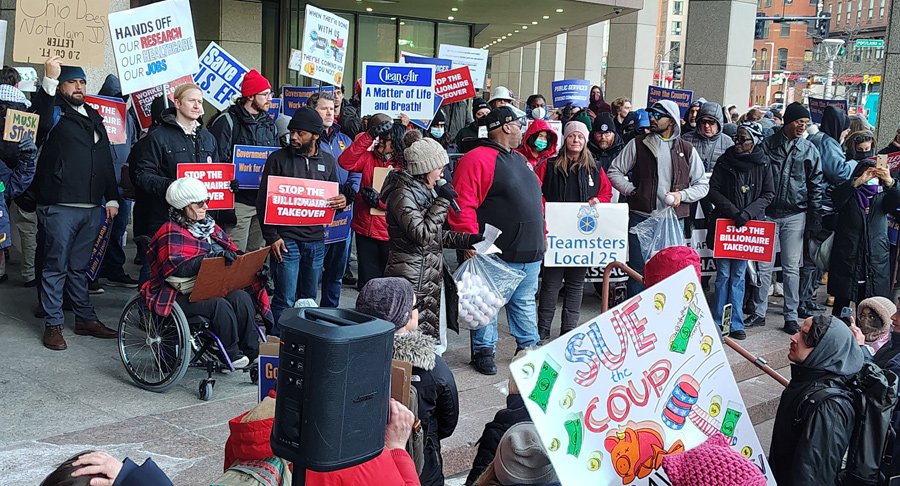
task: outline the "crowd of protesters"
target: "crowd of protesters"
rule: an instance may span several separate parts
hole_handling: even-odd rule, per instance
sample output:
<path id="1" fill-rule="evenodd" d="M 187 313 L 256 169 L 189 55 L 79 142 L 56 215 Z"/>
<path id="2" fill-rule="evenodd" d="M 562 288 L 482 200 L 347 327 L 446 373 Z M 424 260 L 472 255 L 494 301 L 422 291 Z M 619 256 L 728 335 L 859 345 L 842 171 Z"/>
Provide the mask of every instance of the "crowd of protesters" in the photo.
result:
<path id="1" fill-rule="evenodd" d="M 340 300 L 342 286 L 355 284 L 360 293 L 356 308 L 396 324 L 394 357 L 412 362 L 426 444 L 422 471 L 410 480 L 410 459 L 402 450 L 409 434 L 408 413 L 398 410 L 385 432 L 387 448 L 370 466 L 342 472 L 345 481 L 375 477 L 443 485 L 440 441 L 452 435 L 460 413 L 455 381 L 441 354 L 447 347 L 447 331 L 459 332 L 456 288 L 444 250 L 457 250 L 460 260 L 472 257 L 489 224 L 503 231 L 495 242 L 503 264 L 525 275 L 505 304 L 507 322 L 519 354 L 552 338 L 553 320 L 562 291 L 561 335 L 578 326 L 587 267 L 545 268 L 545 202 L 627 203 L 630 229 L 670 206 L 688 234 L 695 219 L 729 218 L 737 228 L 756 220 L 774 221 L 780 250 L 778 262 L 749 263 L 743 259 L 718 259 L 710 301 L 714 319 L 721 325 L 725 307 L 731 305 L 730 337 L 744 340 L 748 328 L 765 325 L 770 287 L 783 293 L 783 330 L 791 336 L 795 381 L 806 372 L 846 377 L 858 372 L 866 355 L 882 365 L 897 367 L 888 321 L 897 321 L 889 300 L 894 294 L 898 246 L 894 215 L 900 204 L 900 190 L 890 168 L 876 161 L 874 154 L 900 152 L 900 129 L 892 143 L 878 152 L 871 128 L 833 108 L 826 109 L 818 128 L 801 102 L 787 105 L 783 113 L 753 109 L 746 113 L 700 98 L 683 115 L 675 102 L 664 100 L 635 111 L 626 97 L 606 102 L 600 86 L 593 86 L 585 109 L 570 105 L 552 110 L 542 94 L 528 96 L 521 111 L 515 94 L 501 85 L 488 96 L 444 106 L 427 129 L 416 128 L 406 116 L 359 115 L 359 85 L 349 100 L 339 85 L 333 94 L 317 93 L 290 116 L 269 116 L 273 85 L 255 70 L 248 71 L 234 105 L 205 121 L 201 87 L 188 83 L 152 103 L 153 125 L 143 134 L 130 114 L 127 143 L 111 145 L 100 114 L 84 102 L 88 80 L 83 69 L 48 58 L 37 91 L 30 99 L 15 88 L 18 79 L 11 67 L 0 70 L 0 107 L 41 114 L 37 138 L 2 144 L 0 171 L 0 237 L 18 229 L 23 284 L 37 290 L 35 314 L 45 320 L 43 345 L 51 350 L 66 350 L 64 310 L 73 310 L 75 334 L 113 340 L 118 334 L 100 321 L 89 297 L 110 284 L 137 288 L 151 311 L 166 316 L 176 303 L 187 316 L 206 316 L 223 345 L 223 359 L 237 368 L 252 366 L 258 357 L 257 319 L 275 336 L 280 316 L 300 299 L 313 299 L 325 308 L 351 304 Z M 510 394 L 509 410 L 497 416 L 503 430 L 489 431 L 490 450 L 480 451 L 468 484 L 552 484 L 557 480 L 517 394 Z M 324 225 L 287 226 L 266 224 L 266 192 L 272 175 L 335 182 L 339 193 L 326 201 L 329 209 L 352 212 L 348 238 L 326 243 Z M 231 162 L 234 145 L 272 146 L 257 189 L 243 189 L 233 180 L 234 210 L 209 211 L 209 194 L 201 181 L 178 177 L 178 163 Z M 269 267 L 252 286 L 217 299 L 193 302 L 188 299 L 203 259 L 220 256 L 229 262 L 264 245 L 271 248 Z M 497 318 L 471 333 L 471 363 L 480 374 L 496 375 Z M 69 468 L 112 477 L 155 465 L 123 464 L 102 453 L 89 453 L 69 460 Z M 791 448 L 809 448 L 835 460 L 834 444 L 805 444 L 796 429 L 807 425 L 778 418 L 774 446 L 786 458 Z M 97 280 L 86 276 L 93 244 L 103 220 L 111 220 L 112 238 Z M 861 328 L 835 326 L 818 294 L 819 284 L 825 281 L 834 316 L 857 304 Z M 131 224 L 141 273 L 135 279 L 124 271 L 124 235 Z M 629 239 L 628 265 L 643 274 L 648 263 L 636 236 Z M 103 93 L 131 102 L 112 75 L 105 80 Z M 635 296 L 648 282 L 631 281 L 628 292 Z M 6 280 L 4 251 L 0 251 L 0 282 Z M 776 477 L 793 474 L 773 460 Z M 331 484 L 329 478 L 309 475 L 311 484 Z M 357 276 L 348 268 L 355 247 Z M 375 175 L 387 168 L 383 184 Z M 798 406 L 791 397 L 781 407 Z"/>

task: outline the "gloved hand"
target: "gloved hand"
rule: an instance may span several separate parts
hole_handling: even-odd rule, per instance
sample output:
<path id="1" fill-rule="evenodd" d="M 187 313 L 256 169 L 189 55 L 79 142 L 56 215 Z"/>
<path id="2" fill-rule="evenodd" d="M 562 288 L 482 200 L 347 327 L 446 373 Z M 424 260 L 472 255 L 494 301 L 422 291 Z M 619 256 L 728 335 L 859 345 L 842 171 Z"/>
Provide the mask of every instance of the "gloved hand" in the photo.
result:
<path id="1" fill-rule="evenodd" d="M 474 245 L 475 244 L 480 242 L 484 240 L 484 235 L 482 234 L 469 234 L 467 243 L 468 247 L 473 247 Z"/>
<path id="2" fill-rule="evenodd" d="M 381 124 L 377 125 L 370 125 L 367 132 L 374 139 L 389 133 L 393 125 L 393 121 L 386 121 Z"/>
<path id="3" fill-rule="evenodd" d="M 236 193 L 239 189 L 239 181 L 236 179 L 230 181 L 230 188 L 231 192 Z"/>
<path id="4" fill-rule="evenodd" d="M 822 232 L 822 218 L 821 214 L 817 211 L 808 211 L 806 219 L 806 232 L 811 235 L 817 235 Z"/>
<path id="5" fill-rule="evenodd" d="M 737 216 L 734 217 L 735 226 L 738 228 L 743 227 L 749 220 L 749 215 L 744 211 L 740 211 Z"/>
<path id="6" fill-rule="evenodd" d="M 233 251 L 229 250 L 225 250 L 223 251 L 218 251 L 213 253 L 208 256 L 211 257 L 220 257 L 224 258 L 225 262 L 225 266 L 229 266 L 233 264 L 237 257 L 237 253 Z"/>
<path id="7" fill-rule="evenodd" d="M 365 203 L 372 208 L 379 209 L 381 208 L 380 201 L 380 193 L 372 187 L 366 187 L 361 189 L 361 194 Z"/>
<path id="8" fill-rule="evenodd" d="M 436 190 L 438 197 L 442 197 L 450 201 L 454 201 L 459 195 L 454 188 L 450 182 L 448 182 L 441 186 L 437 186 Z"/>
<path id="9" fill-rule="evenodd" d="M 18 144 L 19 151 L 21 156 L 34 160 L 36 154 L 38 149 L 34 141 L 30 136 L 25 136 Z"/>

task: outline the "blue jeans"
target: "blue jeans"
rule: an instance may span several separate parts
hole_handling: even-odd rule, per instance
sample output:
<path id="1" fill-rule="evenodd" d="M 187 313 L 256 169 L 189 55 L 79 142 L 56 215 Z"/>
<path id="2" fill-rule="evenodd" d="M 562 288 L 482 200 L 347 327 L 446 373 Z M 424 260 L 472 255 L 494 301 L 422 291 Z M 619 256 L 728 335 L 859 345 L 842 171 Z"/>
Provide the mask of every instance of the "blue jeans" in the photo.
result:
<path id="1" fill-rule="evenodd" d="M 324 241 L 308 242 L 301 242 L 291 239 L 283 239 L 287 250 L 283 255 L 283 261 L 274 263 L 274 278 L 275 291 L 271 306 L 275 323 L 273 330 L 274 335 L 280 335 L 280 329 L 278 323 L 282 312 L 286 309 L 291 308 L 297 299 L 316 299 L 320 280 L 322 276 L 325 251 Z"/>
<path id="2" fill-rule="evenodd" d="M 776 224 L 776 238 L 780 243 L 780 251 L 783 279 L 784 298 L 783 313 L 785 321 L 798 321 L 800 270 L 803 260 L 806 213 L 799 213 L 774 220 Z M 765 317 L 768 305 L 768 292 L 774 268 L 774 262 L 760 262 L 758 266 L 760 290 L 755 299 L 755 307 L 754 314 L 761 317 Z"/>
<path id="3" fill-rule="evenodd" d="M 351 238 L 348 237 L 344 242 L 337 242 L 325 245 L 324 268 L 321 285 L 322 295 L 320 305 L 322 307 L 336 308 L 339 306 L 342 287 L 342 279 L 349 261 Z"/>
<path id="4" fill-rule="evenodd" d="M 723 309 L 726 304 L 732 304 L 731 329 L 733 331 L 744 330 L 744 322 L 742 312 L 745 288 L 745 276 L 748 264 L 747 260 L 727 259 L 716 259 L 715 295 L 711 311 L 714 320 L 721 328 L 723 315 Z"/>
<path id="5" fill-rule="evenodd" d="M 505 306 L 510 332 L 515 339 L 519 348 L 524 348 L 535 345 L 539 340 L 537 325 L 537 311 L 535 298 L 538 287 L 538 278 L 540 271 L 541 261 L 530 263 L 515 263 L 503 262 L 512 269 L 526 272 L 526 276 L 518 286 Z M 473 349 L 477 351 L 484 348 L 495 349 L 498 336 L 497 316 L 486 326 L 473 332 Z"/>
<path id="6" fill-rule="evenodd" d="M 644 271 L 645 261 L 642 254 L 640 242 L 637 236 L 629 231 L 628 236 L 628 266 L 643 276 Z M 627 290 L 629 297 L 635 296 L 645 290 L 645 286 L 640 282 L 629 278 L 626 284 Z M 649 218 L 634 212 L 629 212 L 629 219 L 628 226 L 629 230 L 638 224 Z"/>

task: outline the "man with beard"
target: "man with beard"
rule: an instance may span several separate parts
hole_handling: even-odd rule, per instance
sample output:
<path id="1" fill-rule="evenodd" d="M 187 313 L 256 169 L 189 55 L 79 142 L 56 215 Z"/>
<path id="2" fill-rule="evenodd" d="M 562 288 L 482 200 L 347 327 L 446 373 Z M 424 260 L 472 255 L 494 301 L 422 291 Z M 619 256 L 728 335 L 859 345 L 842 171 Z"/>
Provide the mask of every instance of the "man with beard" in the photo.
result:
<path id="1" fill-rule="evenodd" d="M 234 145 L 278 147 L 277 132 L 273 118 L 268 115 L 268 110 L 271 105 L 272 89 L 267 79 L 253 68 L 243 78 L 240 97 L 224 112 L 219 115 L 209 126 L 210 133 L 215 137 L 219 151 L 218 161 L 233 162 Z M 243 251 L 253 251 L 263 247 L 263 242 L 255 205 L 257 194 L 256 189 L 240 189 L 235 193 L 234 218 L 219 216 L 220 222 L 239 249 Z M 232 189 L 237 189 L 235 184 Z"/>
<path id="2" fill-rule="evenodd" d="M 65 320 L 62 308 L 63 292 L 67 289 L 75 316 L 75 334 L 114 339 L 118 333 L 100 323 L 89 297 L 87 271 L 94 241 L 97 236 L 102 218 L 113 219 L 118 214 L 119 198 L 109 143 L 101 114 L 83 102 L 86 91 L 86 75 L 81 67 L 61 66 L 59 57 L 54 56 L 45 61 L 45 76 L 33 100 L 33 111 L 40 115 L 38 138 L 43 144 L 34 181 L 36 191 L 39 232 L 42 236 L 41 300 L 46 316 L 43 346 L 53 350 L 63 350 L 67 347 L 62 331 Z"/>
<path id="3" fill-rule="evenodd" d="M 604 172 L 609 171 L 610 165 L 625 145 L 623 138 L 617 133 L 612 115 L 608 113 L 601 113 L 593 121 L 588 148 L 596 162 L 603 168 Z"/>
<path id="4" fill-rule="evenodd" d="M 269 225 L 262 223 L 262 232 L 266 244 L 271 246 L 274 260 L 275 292 L 272 304 L 273 317 L 276 323 L 272 334 L 280 335 L 278 323 L 281 314 L 286 308 L 291 308 L 298 299 L 316 299 L 323 270 L 326 247 L 324 243 L 324 225 L 293 226 Z M 325 181 L 338 182 L 337 164 L 333 156 L 319 147 L 319 140 L 324 131 L 323 121 L 317 110 L 305 106 L 296 110 L 289 124 L 291 145 L 272 153 L 267 160 L 262 173 L 256 204 L 261 221 L 265 222 L 267 191 L 270 176 L 277 176 Z M 343 193 L 328 199 L 328 207 L 338 212 L 348 207 L 348 199 Z"/>

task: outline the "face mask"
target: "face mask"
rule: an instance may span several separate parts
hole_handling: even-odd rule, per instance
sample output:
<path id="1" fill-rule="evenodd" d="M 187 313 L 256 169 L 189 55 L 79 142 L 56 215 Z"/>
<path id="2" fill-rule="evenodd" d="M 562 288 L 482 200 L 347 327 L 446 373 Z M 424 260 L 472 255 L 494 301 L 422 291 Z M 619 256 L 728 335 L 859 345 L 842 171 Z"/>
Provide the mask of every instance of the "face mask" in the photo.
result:
<path id="1" fill-rule="evenodd" d="M 538 107 L 534 109 L 532 109 L 530 114 L 531 118 L 536 120 L 541 119 L 545 119 L 546 115 L 546 109 L 543 107 Z"/>
<path id="2" fill-rule="evenodd" d="M 865 185 L 872 186 L 876 186 L 879 184 L 879 180 L 877 177 L 869 180 L 865 183 Z"/>
<path id="3" fill-rule="evenodd" d="M 430 131 L 431 135 L 435 138 L 437 139 L 442 138 L 445 132 L 444 128 L 431 128 Z"/>
<path id="4" fill-rule="evenodd" d="M 869 150 L 871 151 L 861 152 L 857 152 L 855 158 L 858 162 L 859 161 L 872 157 L 874 154 L 874 150 Z"/>
<path id="5" fill-rule="evenodd" d="M 536 139 L 533 143 L 534 148 L 538 150 L 538 151 L 542 151 L 547 148 L 548 144 L 547 140 Z"/>

